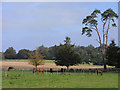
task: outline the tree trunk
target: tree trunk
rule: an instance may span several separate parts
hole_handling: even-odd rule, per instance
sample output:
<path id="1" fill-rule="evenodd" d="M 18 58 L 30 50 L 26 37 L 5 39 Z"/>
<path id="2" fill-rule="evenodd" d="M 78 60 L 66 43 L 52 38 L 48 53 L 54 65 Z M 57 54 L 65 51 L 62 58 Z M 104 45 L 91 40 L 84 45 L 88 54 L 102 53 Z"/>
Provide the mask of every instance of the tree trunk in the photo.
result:
<path id="1" fill-rule="evenodd" d="M 67 72 L 69 70 L 69 66 L 65 66 L 67 67 Z"/>
<path id="2" fill-rule="evenodd" d="M 105 58 L 103 54 L 103 57 L 104 69 L 107 69 L 106 64 Z"/>
<path id="3" fill-rule="evenodd" d="M 36 64 L 36 68 L 37 70 L 37 66 Z"/>
<path id="4" fill-rule="evenodd" d="M 106 70 L 107 69 L 106 64 L 105 62 L 104 64 L 104 69 Z"/>

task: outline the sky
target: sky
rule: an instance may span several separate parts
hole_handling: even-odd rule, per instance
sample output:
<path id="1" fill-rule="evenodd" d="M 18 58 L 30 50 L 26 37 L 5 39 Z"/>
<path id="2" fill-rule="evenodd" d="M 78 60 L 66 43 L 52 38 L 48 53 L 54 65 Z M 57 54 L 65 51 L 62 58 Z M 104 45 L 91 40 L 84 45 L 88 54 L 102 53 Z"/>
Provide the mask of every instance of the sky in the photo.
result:
<path id="1" fill-rule="evenodd" d="M 84 27 L 84 25 L 82 25 L 82 20 L 87 16 L 91 14 L 95 9 L 99 9 L 102 12 L 108 9 L 109 8 L 113 9 L 117 14 L 118 12 L 118 3 L 116 2 L 68 2 L 35 2 L 37 3 L 29 2 L 16 2 L 18 3 L 12 2 L 6 2 L 2 3 L 2 51 L 4 51 L 9 47 L 14 47 L 14 48 L 17 52 L 21 49 L 28 49 L 33 50 L 37 48 L 39 46 L 43 45 L 46 47 L 50 47 L 55 45 L 59 45 L 60 43 L 64 43 L 64 40 L 66 36 L 70 37 L 71 39 L 72 44 L 83 46 L 87 46 L 91 44 L 96 47 L 100 46 L 99 45 L 99 43 L 95 40 L 99 38 L 98 37 L 96 33 L 97 32 L 92 32 L 92 37 L 88 37 L 84 35 L 81 35 L 82 31 L 82 27 Z M 118 28 L 116 28 L 110 27 L 110 29 L 108 43 L 110 43 L 110 41 L 114 39 L 117 45 L 118 41 Z M 99 30 L 102 30 L 101 25 L 100 23 L 99 26 Z"/>

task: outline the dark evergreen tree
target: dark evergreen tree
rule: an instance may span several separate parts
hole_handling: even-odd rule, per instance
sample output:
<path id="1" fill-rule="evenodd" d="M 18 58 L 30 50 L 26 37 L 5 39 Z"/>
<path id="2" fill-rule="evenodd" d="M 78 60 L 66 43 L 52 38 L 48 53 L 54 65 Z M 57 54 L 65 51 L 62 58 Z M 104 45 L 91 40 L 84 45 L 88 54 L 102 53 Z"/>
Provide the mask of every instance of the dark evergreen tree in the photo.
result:
<path id="1" fill-rule="evenodd" d="M 56 56 L 56 60 L 55 61 L 56 65 L 65 66 L 67 67 L 68 70 L 68 67 L 79 63 L 80 63 L 80 58 L 81 60 L 80 55 L 80 54 L 74 50 L 74 45 L 71 45 L 70 42 L 71 42 L 69 37 L 66 37 L 66 40 L 64 40 L 65 44 L 63 46 L 61 43 L 57 51 Z"/>
<path id="2" fill-rule="evenodd" d="M 114 67 L 120 68 L 120 48 L 116 46 L 115 42 L 113 40 L 108 48 L 107 47 L 106 54 L 107 64 L 111 66 L 116 66 Z"/>

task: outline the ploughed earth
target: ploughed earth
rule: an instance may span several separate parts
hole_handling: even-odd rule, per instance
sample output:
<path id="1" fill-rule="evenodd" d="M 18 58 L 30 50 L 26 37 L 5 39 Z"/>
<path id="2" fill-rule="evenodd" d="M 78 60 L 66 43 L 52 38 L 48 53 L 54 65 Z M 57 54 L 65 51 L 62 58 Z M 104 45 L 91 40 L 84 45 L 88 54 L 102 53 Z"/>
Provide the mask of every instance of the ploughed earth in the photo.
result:
<path id="1" fill-rule="evenodd" d="M 2 70 L 7 70 L 9 66 L 10 67 L 13 67 L 17 70 L 32 70 L 34 66 L 29 64 L 28 62 L 7 62 L 3 61 L 5 62 L 1 62 L 0 63 L 2 63 Z M 43 65 L 39 65 L 38 68 L 48 69 L 53 68 L 53 69 L 58 70 L 61 68 L 66 68 L 66 66 L 56 66 L 56 64 L 54 63 L 46 63 Z M 90 69 L 103 68 L 103 66 L 99 66 L 89 65 L 78 65 L 76 66 L 70 66 L 69 69 L 72 69 L 70 68 L 75 69 Z"/>

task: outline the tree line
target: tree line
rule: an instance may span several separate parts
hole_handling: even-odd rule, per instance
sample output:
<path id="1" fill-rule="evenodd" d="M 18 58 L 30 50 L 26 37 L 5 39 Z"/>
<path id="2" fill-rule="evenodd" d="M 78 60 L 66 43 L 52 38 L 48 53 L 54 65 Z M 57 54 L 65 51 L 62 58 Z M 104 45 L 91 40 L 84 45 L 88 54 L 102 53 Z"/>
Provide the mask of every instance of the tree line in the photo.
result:
<path id="1" fill-rule="evenodd" d="M 95 65 L 103 65 L 102 57 L 100 52 L 100 48 L 99 47 L 95 47 L 91 45 L 87 46 L 88 47 L 83 46 L 79 46 L 73 45 L 73 50 L 77 53 L 79 54 L 80 62 L 84 64 L 85 63 L 90 64 L 88 63 L 93 63 Z M 22 49 L 17 52 L 19 53 L 16 53 L 16 51 L 13 47 L 9 47 L 4 53 L 3 51 L 3 59 L 29 59 L 30 55 L 28 54 L 36 51 L 35 50 L 31 50 L 33 51 L 26 49 Z M 59 46 L 55 45 L 51 47 L 44 47 L 43 45 L 38 47 L 38 53 L 42 55 L 43 56 L 45 56 L 44 59 L 49 60 L 56 60 L 57 55 L 56 54 L 59 49 L 62 45 L 61 43 Z"/>
<path id="2" fill-rule="evenodd" d="M 59 46 L 55 45 L 51 47 L 44 47 L 43 45 L 38 47 L 37 49 L 33 50 L 32 51 L 27 49 L 22 49 L 17 52 L 19 53 L 16 53 L 16 51 L 13 47 L 9 47 L 5 52 L 2 52 L 2 59 L 30 59 L 32 56 L 34 59 L 34 55 L 31 54 L 36 54 L 36 50 L 37 50 L 37 56 L 38 54 L 37 58 L 35 55 L 36 59 L 37 59 L 39 55 L 41 55 L 43 59 L 51 60 L 55 60 L 56 65 L 67 66 L 67 67 L 77 64 L 88 64 L 93 63 L 93 65 L 104 65 L 102 58 L 100 47 L 95 47 L 91 45 L 86 46 L 88 47 L 81 46 L 77 46 L 73 44 L 73 45 L 69 43 L 71 42 L 69 37 L 66 37 L 66 40 L 64 40 L 65 44 L 60 44 Z M 120 59 L 119 61 L 120 55 L 120 48 L 117 46 L 116 45 L 114 41 L 111 41 L 110 45 L 107 48 L 105 54 L 106 54 L 105 57 L 107 65 L 113 66 L 117 66 L 115 67 L 120 68 Z"/>

